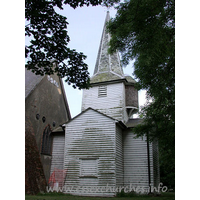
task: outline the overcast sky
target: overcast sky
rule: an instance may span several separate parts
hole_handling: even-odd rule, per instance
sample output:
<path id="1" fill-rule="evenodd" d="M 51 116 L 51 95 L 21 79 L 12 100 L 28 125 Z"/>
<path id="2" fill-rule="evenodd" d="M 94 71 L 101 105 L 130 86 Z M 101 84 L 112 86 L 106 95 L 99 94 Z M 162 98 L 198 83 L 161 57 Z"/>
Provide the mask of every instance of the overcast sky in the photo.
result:
<path id="1" fill-rule="evenodd" d="M 69 47 L 72 49 L 76 49 L 78 52 L 82 52 L 88 57 L 85 61 L 88 65 L 90 74 L 92 77 L 95 65 L 101 37 L 106 16 L 107 8 L 101 6 L 91 7 L 93 6 L 74 9 L 68 6 L 64 6 L 64 10 L 58 12 L 65 16 L 66 16 L 69 24 L 67 28 L 70 39 Z M 71 113 L 72 118 L 81 112 L 82 95 L 82 91 L 78 90 L 79 89 L 74 89 L 63 81 L 66 93 L 67 98 Z M 139 95 L 139 105 L 143 105 L 145 101 L 145 92 L 140 90 Z M 132 64 L 124 68 L 124 73 L 127 74 L 132 75 L 133 71 Z M 114 8 L 109 9 L 111 17 L 115 18 L 116 11 Z"/>
<path id="2" fill-rule="evenodd" d="M 87 7 L 87 6 L 81 8 L 79 7 L 74 9 L 67 5 L 65 5 L 63 10 L 57 9 L 56 8 L 57 12 L 66 17 L 67 17 L 67 22 L 69 23 L 67 27 L 68 34 L 70 37 L 70 41 L 68 45 L 69 48 L 74 49 L 78 52 L 83 52 L 87 57 L 85 62 L 88 66 L 90 75 L 92 77 L 96 61 L 101 38 L 106 16 L 107 11 L 107 7 L 97 6 L 91 6 Z M 82 91 L 77 89 L 73 89 L 72 86 L 68 86 L 64 78 L 63 81 L 67 98 L 72 118 L 81 112 L 82 95 Z M 141 107 L 145 102 L 145 91 L 139 91 L 139 104 Z M 131 64 L 123 69 L 125 74 L 132 75 L 133 69 L 132 64 Z M 110 17 L 113 18 L 115 17 L 116 11 L 114 8 L 110 8 Z M 29 42 L 30 38 L 25 38 L 27 45 Z"/>

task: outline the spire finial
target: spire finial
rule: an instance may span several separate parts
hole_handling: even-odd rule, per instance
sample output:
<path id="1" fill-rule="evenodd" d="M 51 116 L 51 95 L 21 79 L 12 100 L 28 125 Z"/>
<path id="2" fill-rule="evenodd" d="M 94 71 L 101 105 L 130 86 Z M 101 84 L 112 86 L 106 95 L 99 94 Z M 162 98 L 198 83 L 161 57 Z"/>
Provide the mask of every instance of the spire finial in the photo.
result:
<path id="1" fill-rule="evenodd" d="M 107 13 L 109 13 L 110 7 L 111 6 L 107 6 Z"/>

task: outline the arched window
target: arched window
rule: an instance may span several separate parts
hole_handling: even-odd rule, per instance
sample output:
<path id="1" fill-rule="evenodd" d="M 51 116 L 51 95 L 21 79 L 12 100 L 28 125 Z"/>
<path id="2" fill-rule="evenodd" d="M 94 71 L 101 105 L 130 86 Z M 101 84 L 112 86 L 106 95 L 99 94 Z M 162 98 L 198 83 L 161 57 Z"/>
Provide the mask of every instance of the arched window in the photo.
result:
<path id="1" fill-rule="evenodd" d="M 41 154 L 51 155 L 52 138 L 51 133 L 51 129 L 49 124 L 45 129 L 43 133 L 42 144 L 41 150 Z"/>

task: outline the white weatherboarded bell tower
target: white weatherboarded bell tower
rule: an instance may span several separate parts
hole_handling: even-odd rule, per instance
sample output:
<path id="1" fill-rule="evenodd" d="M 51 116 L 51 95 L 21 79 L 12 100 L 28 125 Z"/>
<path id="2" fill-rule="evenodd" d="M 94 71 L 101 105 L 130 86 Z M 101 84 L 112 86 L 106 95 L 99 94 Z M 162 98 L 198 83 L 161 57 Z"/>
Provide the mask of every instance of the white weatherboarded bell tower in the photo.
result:
<path id="1" fill-rule="evenodd" d="M 73 187 L 74 191 L 65 191 L 65 192 L 78 195 L 95 196 L 115 196 L 118 187 L 126 187 L 144 188 L 147 192 L 149 185 L 157 186 L 159 182 L 158 155 L 157 145 L 147 143 L 145 138 L 139 138 L 135 139 L 132 130 L 137 124 L 142 123 L 142 119 L 134 119 L 130 117 L 138 110 L 138 91 L 134 88 L 135 80 L 130 76 L 125 76 L 121 66 L 118 51 L 112 55 L 108 55 L 108 43 L 110 39 L 110 34 L 106 32 L 106 23 L 110 18 L 108 11 L 106 18 L 97 58 L 94 74 L 91 78 L 91 82 L 92 88 L 83 91 L 82 108 L 82 112 L 64 125 L 65 129 L 64 163 L 63 167 L 66 172 L 64 183 L 65 188 L 69 188 Z"/>
<path id="2" fill-rule="evenodd" d="M 134 86 L 135 80 L 130 76 L 124 76 L 123 70 L 121 66 L 118 51 L 112 55 L 108 54 L 108 43 L 110 39 L 110 34 L 106 30 L 106 22 L 110 21 L 109 11 L 107 14 L 104 27 L 100 45 L 98 54 L 96 64 L 94 71 L 94 75 L 91 77 L 91 81 L 92 87 L 90 90 L 84 90 L 83 92 L 82 107 L 82 111 L 90 107 L 91 107 L 107 115 L 125 123 L 127 122 L 129 118 L 133 113 L 137 111 L 138 107 L 138 93 Z"/>

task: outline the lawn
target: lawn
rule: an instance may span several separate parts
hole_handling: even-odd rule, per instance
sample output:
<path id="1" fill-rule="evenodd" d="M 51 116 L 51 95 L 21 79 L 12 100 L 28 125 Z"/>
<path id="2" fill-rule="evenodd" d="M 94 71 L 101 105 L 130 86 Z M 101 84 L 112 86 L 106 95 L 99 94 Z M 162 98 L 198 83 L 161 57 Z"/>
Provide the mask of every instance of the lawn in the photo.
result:
<path id="1" fill-rule="evenodd" d="M 87 197 L 75 196 L 64 194 L 52 194 L 48 193 L 46 194 L 42 194 L 33 196 L 29 195 L 25 195 L 25 200 L 89 200 L 103 200 L 101 199 L 108 200 L 144 200 L 175 200 L 175 194 L 173 193 L 163 193 L 159 196 L 142 196 L 124 197 L 109 197 L 105 198 L 101 197 Z"/>

